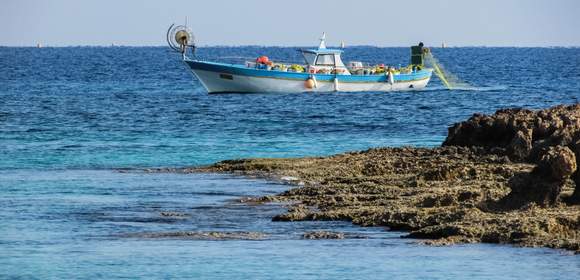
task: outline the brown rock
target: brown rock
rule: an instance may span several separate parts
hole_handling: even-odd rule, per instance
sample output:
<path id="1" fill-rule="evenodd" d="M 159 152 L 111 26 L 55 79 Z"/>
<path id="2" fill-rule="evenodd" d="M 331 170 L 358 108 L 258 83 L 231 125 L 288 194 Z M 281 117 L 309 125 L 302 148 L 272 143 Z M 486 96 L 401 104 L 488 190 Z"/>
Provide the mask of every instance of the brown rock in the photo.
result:
<path id="1" fill-rule="evenodd" d="M 488 116 L 475 113 L 469 120 L 455 124 L 449 128 L 449 132 L 443 146 L 477 146 L 485 148 L 489 151 L 505 151 L 512 160 L 529 160 L 536 161 L 538 157 L 529 157 L 531 152 L 535 150 L 536 155 L 541 154 L 541 149 L 551 146 L 569 146 L 580 138 L 580 104 L 568 106 L 558 106 L 548 109 L 537 111 L 521 109 L 510 109 L 498 110 L 495 114 Z"/>
<path id="2" fill-rule="evenodd" d="M 305 206 L 302 204 L 298 204 L 295 206 L 291 207 L 287 213 L 282 213 L 284 214 L 277 215 L 272 218 L 272 221 L 295 221 L 306 220 L 311 219 L 312 214 L 310 210 Z"/>
<path id="3" fill-rule="evenodd" d="M 539 168 L 545 168 L 548 174 L 555 180 L 562 181 L 570 177 L 577 169 L 576 160 L 575 154 L 567 147 L 558 146 L 550 148 L 546 154 L 542 158 L 538 165 Z"/>
<path id="4" fill-rule="evenodd" d="M 500 207 L 509 208 L 518 208 L 528 203 L 533 202 L 543 206 L 552 206 L 558 201 L 560 193 L 565 182 L 576 170 L 576 158 L 573 152 L 569 148 L 560 146 L 556 147 L 551 147 L 541 159 L 537 166 L 530 172 L 517 174 L 509 180 L 508 184 L 512 191 L 498 203 Z"/>
<path id="5" fill-rule="evenodd" d="M 519 130 L 511 141 L 508 147 L 508 154 L 512 155 L 513 159 L 522 160 L 526 159 L 529 155 L 532 148 L 532 129 L 526 129 L 524 130 Z"/>
<path id="6" fill-rule="evenodd" d="M 572 175 L 572 180 L 574 181 L 575 185 L 575 189 L 569 201 L 572 203 L 576 204 L 580 204 L 580 171 L 578 167 L 580 167 L 580 141 L 578 141 L 573 145 L 576 158 L 576 164 L 577 168 L 576 172 Z"/>
<path id="7" fill-rule="evenodd" d="M 469 120 L 455 124 L 449 128 L 449 133 L 443 145 L 447 146 L 452 145 L 474 147 L 481 147 L 492 153 L 509 156 L 511 160 L 539 163 L 551 146 L 566 146 L 572 149 L 576 156 L 576 166 L 580 166 L 580 108 L 580 104 L 566 106 L 558 106 L 543 110 L 535 111 L 519 109 L 509 109 L 499 110 L 494 114 L 489 116 L 475 113 Z M 573 203 L 580 203 L 580 172 L 577 171 L 572 177 L 576 187 L 574 192 L 569 201 Z M 560 164 L 556 163 L 549 165 L 555 168 L 572 168 L 571 164 L 564 162 Z M 561 170 L 553 170 L 556 178 L 567 177 L 562 174 L 570 171 L 563 169 Z M 522 178 L 518 178 L 513 181 L 521 181 Z M 560 159 L 566 161 L 565 157 Z"/>

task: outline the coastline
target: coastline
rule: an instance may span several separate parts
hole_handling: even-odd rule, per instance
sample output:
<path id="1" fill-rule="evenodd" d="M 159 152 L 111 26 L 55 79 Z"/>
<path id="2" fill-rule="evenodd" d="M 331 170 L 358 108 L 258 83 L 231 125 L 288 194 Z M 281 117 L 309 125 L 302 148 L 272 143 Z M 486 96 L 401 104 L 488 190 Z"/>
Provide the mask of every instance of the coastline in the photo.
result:
<path id="1" fill-rule="evenodd" d="M 547 208 L 532 204 L 517 210 L 499 211 L 484 209 L 486 201 L 499 199 L 509 193 L 508 181 L 514 174 L 532 171 L 533 164 L 506 163 L 503 158 L 479 154 L 471 149 L 446 148 L 433 149 L 421 148 L 386 148 L 343 154 L 322 158 L 283 159 L 257 159 L 226 161 L 207 167 L 189 170 L 192 172 L 223 172 L 252 177 L 289 182 L 298 186 L 278 195 L 243 200 L 248 203 L 293 202 L 288 212 L 274 217 L 274 221 L 343 220 L 362 226 L 383 226 L 393 230 L 408 231 L 403 237 L 425 239 L 424 243 L 432 245 L 447 245 L 459 243 L 501 243 L 535 247 L 540 246 L 574 251 L 580 253 L 577 216 L 580 211 L 580 206 L 559 205 Z M 365 164 L 372 165 L 381 155 L 403 161 L 402 167 L 386 164 L 381 165 L 383 174 L 361 172 Z M 439 157 L 437 164 L 422 167 L 414 171 L 405 171 L 407 163 L 427 165 L 432 157 Z M 564 189 L 564 193 L 570 194 L 573 187 L 569 183 Z"/>
<path id="2" fill-rule="evenodd" d="M 442 147 L 430 148 L 375 148 L 359 152 L 351 152 L 325 157 L 225 160 L 206 167 L 154 170 L 162 172 L 218 172 L 287 182 L 296 186 L 278 195 L 241 199 L 247 203 L 292 202 L 288 212 L 274 217 L 274 221 L 342 220 L 362 226 L 380 226 L 408 232 L 403 238 L 417 238 L 430 245 L 447 245 L 461 243 L 494 243 L 533 247 L 545 247 L 569 250 L 580 255 L 580 206 L 575 200 L 576 157 L 568 146 L 574 149 L 580 122 L 580 105 L 561 106 L 539 111 L 515 109 L 498 111 L 495 115 L 489 116 L 475 114 L 470 120 L 453 126 Z M 498 129 L 506 135 L 490 134 L 490 130 L 483 134 L 481 129 Z M 489 124 L 474 128 L 473 123 L 481 123 L 483 118 Z M 545 124 L 529 116 L 544 116 Z M 530 139 L 519 133 L 527 127 Z M 547 131 L 543 136 L 534 130 L 539 127 Z M 562 136 L 563 132 L 572 132 L 568 138 Z M 560 142 L 548 141 L 557 138 Z M 485 143 L 481 139 L 491 140 Z"/>

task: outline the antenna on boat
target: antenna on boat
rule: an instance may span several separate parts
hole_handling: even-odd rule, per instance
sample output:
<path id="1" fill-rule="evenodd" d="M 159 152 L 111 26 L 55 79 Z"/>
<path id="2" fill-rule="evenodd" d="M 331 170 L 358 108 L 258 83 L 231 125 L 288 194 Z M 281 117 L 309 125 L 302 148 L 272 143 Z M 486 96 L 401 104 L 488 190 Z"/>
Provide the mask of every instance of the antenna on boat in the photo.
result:
<path id="1" fill-rule="evenodd" d="M 166 37 L 167 42 L 171 49 L 182 54 L 182 55 L 185 60 L 187 48 L 190 47 L 193 55 L 195 55 L 195 48 L 196 50 L 195 42 L 195 38 L 191 30 L 187 26 L 187 18 L 186 16 L 185 25 L 178 25 L 172 24 L 169 28 L 167 32 Z"/>

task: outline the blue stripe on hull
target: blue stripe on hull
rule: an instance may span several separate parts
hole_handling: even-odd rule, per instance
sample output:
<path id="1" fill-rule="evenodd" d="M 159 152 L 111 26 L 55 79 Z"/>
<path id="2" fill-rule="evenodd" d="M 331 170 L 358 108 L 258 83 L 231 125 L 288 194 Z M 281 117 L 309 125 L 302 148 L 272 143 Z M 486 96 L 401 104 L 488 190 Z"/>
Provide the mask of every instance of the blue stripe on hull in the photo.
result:
<path id="1" fill-rule="evenodd" d="M 206 62 L 191 60 L 186 60 L 187 65 L 194 70 L 202 70 L 221 73 L 257 77 L 262 77 L 282 79 L 301 80 L 306 80 L 312 75 L 316 76 L 317 81 L 323 81 L 332 82 L 336 76 L 340 82 L 350 82 L 355 83 L 360 82 L 364 83 L 381 82 L 387 82 L 387 75 L 345 75 L 323 74 L 313 74 L 305 73 L 287 72 L 272 70 L 268 70 L 249 68 L 243 65 L 228 64 L 212 62 Z M 405 74 L 398 74 L 394 75 L 394 82 L 403 82 L 419 80 L 430 78 L 432 71 L 431 69 L 425 69 L 413 73 Z"/>

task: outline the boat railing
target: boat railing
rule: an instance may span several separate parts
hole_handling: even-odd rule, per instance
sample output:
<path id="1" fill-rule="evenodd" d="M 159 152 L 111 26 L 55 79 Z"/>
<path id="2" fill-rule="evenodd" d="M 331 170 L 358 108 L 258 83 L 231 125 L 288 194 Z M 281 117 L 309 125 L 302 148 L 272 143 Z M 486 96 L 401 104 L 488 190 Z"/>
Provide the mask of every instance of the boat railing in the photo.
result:
<path id="1" fill-rule="evenodd" d="M 309 71 L 309 65 L 302 63 L 297 63 L 294 61 L 290 61 L 283 59 L 279 60 L 275 58 L 269 59 L 268 64 L 260 64 L 255 57 L 245 56 L 220 56 L 218 57 L 208 57 L 209 60 L 231 64 L 244 65 L 245 67 L 266 70 L 297 72 L 305 72 Z M 347 68 L 350 73 L 354 75 L 384 75 L 390 71 L 396 75 L 399 74 L 410 74 L 417 70 L 410 65 L 408 66 L 392 66 L 367 62 L 357 62 L 359 67 L 351 67 L 350 63 L 347 63 Z M 320 73 L 325 74 L 329 74 L 334 73 L 333 69 L 323 69 Z"/>

